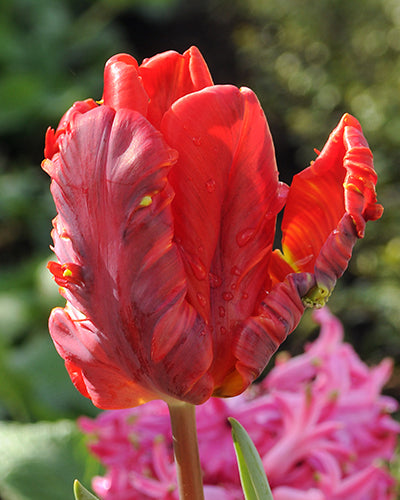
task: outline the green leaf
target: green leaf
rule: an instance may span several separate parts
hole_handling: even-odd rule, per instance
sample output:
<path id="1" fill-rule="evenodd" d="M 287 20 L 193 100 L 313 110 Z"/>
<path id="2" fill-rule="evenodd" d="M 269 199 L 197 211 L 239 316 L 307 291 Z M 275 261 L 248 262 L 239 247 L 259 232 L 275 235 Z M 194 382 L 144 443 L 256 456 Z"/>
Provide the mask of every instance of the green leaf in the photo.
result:
<path id="1" fill-rule="evenodd" d="M 44 422 L 33 424 L 0 423 L 0 499 L 5 500 L 71 500 L 72 496 L 71 487 L 76 477 L 81 477 L 85 482 L 90 483 L 92 477 L 101 473 L 101 468 L 97 460 L 87 451 L 86 438 L 77 428 L 75 422 L 63 420 L 54 423 Z"/>
<path id="2" fill-rule="evenodd" d="M 91 493 L 85 488 L 82 485 L 78 480 L 74 480 L 74 491 L 75 499 L 78 500 L 99 500 L 98 498 Z"/>
<path id="3" fill-rule="evenodd" d="M 230 417 L 229 421 L 232 427 L 232 433 L 239 469 L 242 487 L 246 500 L 273 500 L 272 494 L 268 482 L 260 457 L 257 450 L 243 426 L 234 418 Z"/>

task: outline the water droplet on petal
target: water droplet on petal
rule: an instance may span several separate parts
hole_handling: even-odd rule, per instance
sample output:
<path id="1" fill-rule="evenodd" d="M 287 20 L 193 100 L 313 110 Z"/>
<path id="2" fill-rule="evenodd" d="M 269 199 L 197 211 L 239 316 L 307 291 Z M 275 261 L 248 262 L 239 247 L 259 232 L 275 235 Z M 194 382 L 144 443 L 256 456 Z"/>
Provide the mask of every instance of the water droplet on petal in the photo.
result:
<path id="1" fill-rule="evenodd" d="M 231 274 L 238 276 L 242 276 L 240 275 L 242 274 L 240 270 L 237 266 L 233 266 L 231 270 Z"/>
<path id="2" fill-rule="evenodd" d="M 242 296 L 243 301 L 244 300 L 248 299 L 248 293 L 243 293 Z"/>
<path id="3" fill-rule="evenodd" d="M 213 273 L 209 273 L 209 277 L 210 285 L 211 288 L 217 288 L 222 285 L 222 281 L 221 277 Z"/>
<path id="4" fill-rule="evenodd" d="M 207 305 L 207 301 L 205 296 L 201 293 L 199 293 L 201 292 L 197 293 L 197 298 L 201 306 L 205 307 Z"/>
<path id="5" fill-rule="evenodd" d="M 206 188 L 209 193 L 211 193 L 215 191 L 216 187 L 216 181 L 212 178 L 210 178 L 206 183 Z"/>
<path id="6" fill-rule="evenodd" d="M 205 279 L 207 275 L 207 271 L 204 264 L 202 262 L 199 258 L 195 257 L 194 257 L 190 259 L 190 265 L 195 276 L 198 280 L 203 280 Z"/>
<path id="7" fill-rule="evenodd" d="M 225 308 L 223 306 L 219 306 L 219 316 L 221 317 L 225 317 Z"/>
<path id="8" fill-rule="evenodd" d="M 197 146 L 200 146 L 202 141 L 201 138 L 202 137 L 192 137 L 192 139 L 193 143 Z"/>
<path id="9" fill-rule="evenodd" d="M 244 246 L 253 238 L 255 231 L 252 229 L 246 229 L 244 230 L 239 232 L 236 236 L 236 240 L 239 247 L 243 247 Z"/>
<path id="10" fill-rule="evenodd" d="M 236 289 L 237 284 L 236 283 L 232 283 L 231 285 L 231 289 L 234 290 Z"/>
<path id="11" fill-rule="evenodd" d="M 230 292 L 224 292 L 222 295 L 223 299 L 226 301 L 231 301 L 233 298 L 233 294 Z"/>
<path id="12" fill-rule="evenodd" d="M 225 327 L 221 326 L 220 329 L 220 333 L 223 335 L 225 335 L 227 331 Z"/>

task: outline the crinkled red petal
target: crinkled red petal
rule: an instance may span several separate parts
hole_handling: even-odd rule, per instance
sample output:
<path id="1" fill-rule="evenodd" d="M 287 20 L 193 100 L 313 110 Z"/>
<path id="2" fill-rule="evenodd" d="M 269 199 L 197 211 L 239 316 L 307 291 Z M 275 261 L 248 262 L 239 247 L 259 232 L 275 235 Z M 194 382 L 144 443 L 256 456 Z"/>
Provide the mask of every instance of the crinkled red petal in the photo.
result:
<path id="1" fill-rule="evenodd" d="M 317 261 L 321 264 L 322 259 L 320 255 L 323 248 L 326 255 L 330 254 L 331 259 L 336 250 L 329 250 L 329 244 L 340 241 L 341 255 L 346 257 L 335 260 L 325 260 L 324 273 L 330 276 L 329 280 L 323 280 L 329 291 L 333 288 L 334 283 L 347 267 L 355 239 L 347 236 L 351 233 L 358 237 L 363 237 L 366 220 L 379 218 L 382 213 L 382 207 L 376 203 L 375 185 L 376 181 L 376 174 L 373 168 L 372 156 L 357 120 L 349 115 L 345 115 L 331 135 L 323 150 L 312 165 L 293 178 L 282 223 L 283 238 L 282 243 L 283 256 L 279 251 L 275 252 L 271 261 L 270 272 L 276 282 L 284 280 L 285 268 L 298 272 L 314 272 Z M 346 213 L 354 224 L 351 228 L 347 219 L 346 234 L 336 235 L 345 227 L 341 222 Z"/>
<path id="2" fill-rule="evenodd" d="M 296 327 L 299 322 L 304 311 L 304 305 L 301 298 L 315 285 L 315 278 L 309 273 L 291 273 L 283 282 L 276 285 L 263 299 L 255 315 L 249 318 L 237 327 L 234 339 L 234 353 L 237 359 L 236 368 L 241 377 L 243 390 L 259 376 L 273 354 L 279 346 Z M 231 396 L 237 394 L 238 387 L 226 385 L 218 391 L 217 395 Z"/>
<path id="3" fill-rule="evenodd" d="M 45 159 L 50 158 L 57 152 L 58 148 L 55 136 L 55 130 L 50 127 L 48 127 L 48 128 L 45 135 L 45 139 L 44 156 Z"/>
<path id="4" fill-rule="evenodd" d="M 331 135 L 325 147 L 313 165 L 297 176 L 289 195 L 287 209 L 284 216 L 283 229 L 285 235 L 283 241 L 283 250 L 288 250 L 295 262 L 299 262 L 301 271 L 310 267 L 327 237 L 336 227 L 345 212 L 349 213 L 355 224 L 358 237 L 362 237 L 366 220 L 379 218 L 382 213 L 382 207 L 376 203 L 375 185 L 377 177 L 373 167 L 372 155 L 359 124 L 355 118 L 346 114 Z M 308 259 L 312 255 L 311 262 L 304 265 L 301 262 Z M 298 202 L 302 203 L 300 209 L 294 208 Z"/>

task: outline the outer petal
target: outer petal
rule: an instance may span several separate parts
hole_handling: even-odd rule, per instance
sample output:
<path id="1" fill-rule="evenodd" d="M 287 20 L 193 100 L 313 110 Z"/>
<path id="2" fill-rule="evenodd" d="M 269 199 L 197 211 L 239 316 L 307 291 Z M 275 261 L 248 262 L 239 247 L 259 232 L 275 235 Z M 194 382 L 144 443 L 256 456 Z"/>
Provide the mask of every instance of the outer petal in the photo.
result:
<path id="1" fill-rule="evenodd" d="M 328 295 L 332 289 L 336 280 L 346 269 L 356 239 L 363 236 L 366 221 L 379 218 L 382 213 L 382 207 L 376 204 L 376 196 L 375 192 L 376 176 L 373 166 L 372 154 L 364 137 L 360 126 L 356 119 L 349 115 L 344 115 L 338 126 L 332 133 L 322 152 L 311 166 L 294 177 L 286 205 L 282 226 L 283 237 L 282 244 L 283 255 L 276 251 L 271 262 L 270 271 L 275 281 L 282 281 L 290 269 L 296 272 L 317 272 L 318 288 Z"/>
<path id="2" fill-rule="evenodd" d="M 53 310 L 49 322 L 49 326 L 56 349 L 65 362 L 66 367 L 72 381 L 78 390 L 85 396 L 92 399 L 93 404 L 99 407 L 115 408 L 130 407 L 133 403 L 137 405 L 161 396 L 156 390 L 151 391 L 134 381 L 132 377 L 132 369 L 127 369 L 125 360 L 124 364 L 119 366 L 114 363 L 109 351 L 112 347 L 98 340 L 104 335 L 93 324 L 90 320 L 81 316 L 74 308 L 69 305 L 64 309 L 58 308 Z M 122 339 L 123 343 L 119 346 L 120 350 L 130 352 L 131 348 L 126 339 Z"/>
<path id="3" fill-rule="evenodd" d="M 49 127 L 46 132 L 45 142 L 44 157 L 48 159 L 52 158 L 58 151 L 59 146 L 58 141 L 61 135 L 65 133 L 75 115 L 83 114 L 94 108 L 98 106 L 92 99 L 88 99 L 84 101 L 79 101 L 75 102 L 71 108 L 64 114 L 60 121 L 55 133 L 53 129 Z"/>
<path id="4" fill-rule="evenodd" d="M 60 151 L 43 165 L 53 179 L 52 191 L 58 212 L 53 233 L 55 251 L 61 263 L 50 266 L 57 282 L 62 286 L 69 305 L 64 312 L 57 309 L 51 314 L 50 327 L 53 339 L 68 368 L 76 386 L 99 407 L 110 408 L 134 406 L 154 397 L 166 399 L 174 397 L 197 403 L 209 398 L 212 390 L 212 381 L 206 373 L 211 361 L 210 337 L 204 334 L 206 327 L 194 309 L 184 300 L 187 292 L 183 265 L 173 240 L 173 228 L 170 203 L 173 195 L 166 176 L 177 154 L 167 147 L 158 132 L 139 114 L 130 110 L 114 111 L 105 105 L 74 117 L 73 127 L 60 138 Z"/>
<path id="5" fill-rule="evenodd" d="M 275 217 L 283 205 L 286 191 L 278 181 L 272 141 L 264 115 L 255 95 L 248 89 L 239 90 L 231 86 L 213 86 L 178 100 L 164 118 L 161 128 L 169 144 L 179 151 L 179 159 L 169 177 L 175 192 L 173 207 L 176 241 L 180 248 L 188 279 L 188 299 L 212 326 L 214 345 L 214 365 L 211 369 L 217 387 L 234 372 L 235 359 L 232 352 L 232 337 L 238 323 L 254 313 L 259 293 L 265 280 L 274 237 Z M 241 388 L 242 381 L 232 384 Z"/>
<path id="6" fill-rule="evenodd" d="M 195 47 L 192 47 L 182 55 L 172 51 L 164 52 L 144 61 L 139 68 L 139 73 L 142 79 L 144 87 L 150 99 L 147 117 L 152 124 L 159 129 L 162 118 L 165 113 L 175 101 L 183 96 L 202 89 L 213 84 L 212 79 L 207 66 L 199 50 Z"/>

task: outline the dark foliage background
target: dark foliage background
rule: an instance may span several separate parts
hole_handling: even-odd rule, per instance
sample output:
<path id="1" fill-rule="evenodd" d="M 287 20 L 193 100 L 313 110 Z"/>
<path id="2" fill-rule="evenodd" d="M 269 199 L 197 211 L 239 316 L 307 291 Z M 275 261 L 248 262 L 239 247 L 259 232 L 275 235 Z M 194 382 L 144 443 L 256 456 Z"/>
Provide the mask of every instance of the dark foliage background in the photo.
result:
<path id="1" fill-rule="evenodd" d="M 56 126 L 60 117 L 73 102 L 88 97 L 101 98 L 103 63 L 116 52 L 129 52 L 139 60 L 171 48 L 183 53 L 193 43 L 203 52 L 216 82 L 248 86 L 256 91 L 267 115 L 275 142 L 281 177 L 287 182 L 314 158 L 313 147 L 319 149 L 344 112 L 349 111 L 360 120 L 374 154 L 379 178 L 378 195 L 386 210 L 380 223 L 369 224 L 366 238 L 358 244 L 349 268 L 330 301 L 330 307 L 345 324 L 346 334 L 364 360 L 373 363 L 388 355 L 395 359 L 394 375 L 387 388 L 387 393 L 400 397 L 400 172 L 400 3 L 396 0 L 214 0 L 3 0 L 0 6 L 0 418 L 3 422 L 0 432 L 0 455 L 9 459 L 0 458 L 0 494 L 3 500 L 53 498 L 50 482 L 43 491 L 29 490 L 29 459 L 42 471 L 27 443 L 35 450 L 38 425 L 42 431 L 41 446 L 58 458 L 62 472 L 71 459 L 65 443 L 77 451 L 71 473 L 90 478 L 97 466 L 90 461 L 71 422 L 80 414 L 94 415 L 97 411 L 74 390 L 48 336 L 47 319 L 50 308 L 62 303 L 45 267 L 49 256 L 51 218 L 56 214 L 48 191 L 49 179 L 40 169 L 45 131 L 48 125 Z M 295 353 L 301 351 L 305 341 L 315 335 L 315 327 L 308 313 L 284 347 Z M 55 480 L 59 499 L 71 498 L 69 475 L 63 487 Z M 55 438 L 64 421 L 65 441 Z M 35 471 L 36 484 L 41 473 Z"/>

